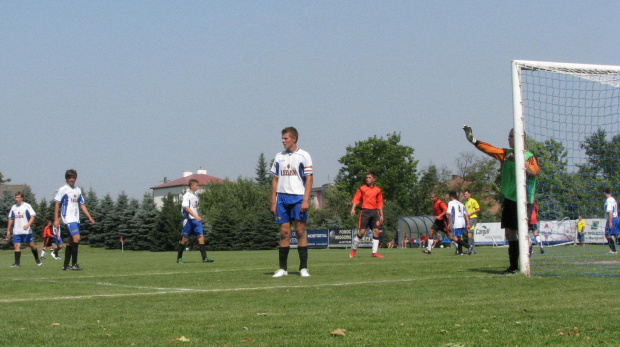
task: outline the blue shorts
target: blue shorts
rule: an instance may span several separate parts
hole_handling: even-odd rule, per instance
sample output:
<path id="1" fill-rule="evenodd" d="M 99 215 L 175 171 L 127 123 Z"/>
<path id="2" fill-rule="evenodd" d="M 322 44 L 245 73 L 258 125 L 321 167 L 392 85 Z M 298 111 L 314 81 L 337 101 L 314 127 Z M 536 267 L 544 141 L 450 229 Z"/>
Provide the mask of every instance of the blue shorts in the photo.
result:
<path id="1" fill-rule="evenodd" d="M 294 195 L 282 193 L 278 193 L 277 196 L 275 216 L 275 222 L 278 224 L 290 223 L 292 219 L 303 222 L 306 222 L 308 215 L 308 211 L 302 213 L 300 212 L 303 199 L 303 195 Z"/>
<path id="2" fill-rule="evenodd" d="M 74 222 L 72 223 L 65 224 L 65 226 L 68 231 L 70 236 L 80 235 L 79 228 L 79 223 L 76 223 Z"/>
<path id="3" fill-rule="evenodd" d="M 612 219 L 612 228 L 610 229 L 607 220 L 605 223 L 605 233 L 606 235 L 610 234 L 612 235 L 616 235 L 620 234 L 620 217 L 615 217 L 613 218 Z"/>
<path id="4" fill-rule="evenodd" d="M 204 235 L 203 234 L 203 228 L 201 222 L 200 222 L 195 219 L 191 219 L 187 218 L 183 220 L 183 224 L 181 233 L 182 237 L 187 238 L 188 238 L 193 235 L 198 236 L 196 237 Z"/>
<path id="5" fill-rule="evenodd" d="M 451 234 L 453 237 L 457 237 L 459 238 L 464 234 L 462 233 L 467 233 L 467 232 L 466 228 L 457 228 L 452 230 Z"/>
<path id="6" fill-rule="evenodd" d="M 53 238 L 53 243 L 55 243 L 57 245 L 63 244 L 62 238 L 58 236 L 54 235 L 53 234 L 52 240 Z"/>
<path id="7" fill-rule="evenodd" d="M 578 241 L 581 242 L 585 242 L 585 233 L 583 232 L 578 232 Z"/>
<path id="8" fill-rule="evenodd" d="M 20 243 L 28 244 L 32 242 L 33 242 L 33 234 L 24 234 L 16 235 L 14 234 L 12 238 L 14 244 L 22 244 Z"/>

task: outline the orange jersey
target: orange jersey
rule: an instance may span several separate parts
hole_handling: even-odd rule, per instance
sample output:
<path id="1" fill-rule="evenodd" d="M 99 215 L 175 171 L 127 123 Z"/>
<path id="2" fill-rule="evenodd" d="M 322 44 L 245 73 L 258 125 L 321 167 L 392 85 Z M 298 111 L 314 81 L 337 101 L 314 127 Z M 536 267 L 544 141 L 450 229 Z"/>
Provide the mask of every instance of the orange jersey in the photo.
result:
<path id="1" fill-rule="evenodd" d="M 52 235 L 51 230 L 49 226 L 45 226 L 44 228 L 42 237 L 44 238 L 48 237 L 52 237 Z"/>
<path id="2" fill-rule="evenodd" d="M 484 153 L 498 160 L 503 163 L 505 159 L 507 149 L 495 147 L 487 143 L 479 140 L 475 147 Z M 536 176 L 539 172 L 539 166 L 536 158 L 532 155 L 525 163 L 526 169 L 531 176 Z"/>
<path id="3" fill-rule="evenodd" d="M 370 187 L 367 185 L 362 185 L 356 192 L 352 200 L 352 204 L 359 204 L 361 201 L 361 209 L 378 209 L 383 208 L 383 199 L 382 192 L 380 188 L 376 186 Z"/>
<path id="4" fill-rule="evenodd" d="M 433 214 L 437 220 L 443 220 L 447 211 L 447 206 L 444 202 L 439 199 L 437 199 L 433 204 Z M 439 217 L 441 214 L 445 214 L 443 216 Z"/>

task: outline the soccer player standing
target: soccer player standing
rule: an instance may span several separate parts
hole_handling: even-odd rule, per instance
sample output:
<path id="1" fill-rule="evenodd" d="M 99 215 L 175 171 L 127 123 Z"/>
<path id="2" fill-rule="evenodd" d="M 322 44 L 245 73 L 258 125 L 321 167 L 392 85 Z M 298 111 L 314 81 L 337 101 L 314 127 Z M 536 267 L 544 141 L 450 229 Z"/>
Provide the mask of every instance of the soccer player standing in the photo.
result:
<path id="1" fill-rule="evenodd" d="M 447 212 L 447 205 L 443 201 L 438 198 L 437 194 L 433 192 L 430 194 L 430 198 L 433 203 L 432 210 L 433 208 L 433 214 L 435 219 L 430 231 L 429 236 L 427 243 L 427 248 L 423 252 L 430 255 L 433 247 L 435 246 L 435 236 L 437 232 L 442 231 L 448 235 L 448 227 L 446 223 L 445 217 Z"/>
<path id="2" fill-rule="evenodd" d="M 88 219 L 91 225 L 96 223 L 89 213 L 87 208 L 80 188 L 74 185 L 77 179 L 77 172 L 72 169 L 68 169 L 65 174 L 66 184 L 58 189 L 54 199 L 55 203 L 54 212 L 54 227 L 59 227 L 61 218 L 69 234 L 67 241 L 67 245 L 65 248 L 65 256 L 63 270 L 83 270 L 77 263 L 78 257 L 78 250 L 80 239 L 79 223 L 80 223 L 79 213 L 80 209 Z M 70 259 L 72 265 L 69 266 Z"/>
<path id="3" fill-rule="evenodd" d="M 280 277 L 288 275 L 287 264 L 290 245 L 291 221 L 295 220 L 295 231 L 298 242 L 298 253 L 300 261 L 300 275 L 305 278 L 310 276 L 307 268 L 308 250 L 308 245 L 305 228 L 309 207 L 309 198 L 313 182 L 313 174 L 312 161 L 309 153 L 297 147 L 298 133 L 294 127 L 287 127 L 281 131 L 281 140 L 285 150 L 276 154 L 270 171 L 273 176 L 272 182 L 270 211 L 274 214 L 276 223 L 280 225 L 279 258 L 279 268 L 272 277 Z"/>
<path id="4" fill-rule="evenodd" d="M 457 244 L 459 248 L 464 247 L 469 249 L 467 253 L 471 255 L 473 251 L 473 245 L 468 246 L 461 238 L 462 234 L 467 232 L 469 228 L 469 218 L 468 218 L 465 206 L 457 199 L 457 193 L 454 191 L 450 191 L 448 195 L 450 199 L 450 201 L 447 206 L 446 216 L 448 220 L 448 224 L 450 228 L 449 236 L 453 242 Z"/>
<path id="5" fill-rule="evenodd" d="M 505 229 L 505 236 L 508 241 L 509 246 L 508 250 L 510 266 L 502 274 L 513 274 L 518 271 L 519 255 L 518 223 L 517 206 L 516 167 L 514 157 L 514 129 L 511 129 L 508 136 L 509 149 L 501 148 L 497 148 L 487 143 L 480 141 L 473 137 L 472 129 L 467 125 L 463 126 L 467 140 L 471 143 L 479 150 L 501 162 L 501 183 L 500 190 L 504 197 L 502 209 L 501 227 Z M 530 150 L 525 150 L 524 154 L 525 158 L 526 186 L 528 211 L 531 211 L 536 187 L 536 179 L 539 172 L 539 166 L 536 158 Z"/>
<path id="6" fill-rule="evenodd" d="M 21 192 L 17 192 L 14 197 L 16 204 L 12 206 L 8 216 L 7 233 L 7 240 L 11 235 L 11 226 L 14 226 L 13 231 L 14 255 L 15 263 L 10 267 L 15 268 L 20 267 L 21 249 L 21 243 L 25 243 L 30 247 L 36 262 L 38 266 L 42 266 L 42 262 L 39 258 L 36 245 L 34 243 L 31 225 L 34 221 L 36 214 L 29 203 L 23 202 L 23 196 Z"/>
<path id="7" fill-rule="evenodd" d="M 610 254 L 617 254 L 616 245 L 617 239 L 620 226 L 620 219 L 618 213 L 618 207 L 617 202 L 611 194 L 610 188 L 605 188 L 603 192 L 606 199 L 604 206 L 605 212 L 606 223 L 605 224 L 605 235 L 608 241 L 608 244 L 610 248 Z"/>
<path id="8" fill-rule="evenodd" d="M 475 242 L 474 233 L 478 218 L 478 214 L 481 210 L 479 203 L 475 199 L 471 197 L 471 193 L 470 190 L 465 190 L 464 194 L 465 200 L 464 204 L 466 209 L 469 220 L 470 227 L 467 232 L 468 242 L 468 246 L 473 246 L 472 250 L 475 254 Z"/>
<path id="9" fill-rule="evenodd" d="M 375 185 L 376 175 L 373 171 L 369 171 L 365 178 L 366 184 L 361 186 L 356 192 L 351 202 L 352 206 L 350 213 L 352 217 L 355 215 L 357 205 L 361 203 L 361 211 L 358 223 L 358 232 L 355 236 L 352 242 L 352 249 L 349 254 L 349 258 L 354 258 L 361 239 L 366 232 L 367 228 L 371 228 L 373 234 L 372 247 L 372 253 L 371 257 L 380 258 L 384 257 L 378 253 L 380 230 L 383 220 L 383 197 L 381 189 Z"/>
<path id="10" fill-rule="evenodd" d="M 183 196 L 181 210 L 183 217 L 182 231 L 181 232 L 182 238 L 179 244 L 177 259 L 177 263 L 183 263 L 182 257 L 185 246 L 190 236 L 195 235 L 199 244 L 199 248 L 203 262 L 213 262 L 214 260 L 207 257 L 202 224 L 202 219 L 198 214 L 199 199 L 196 193 L 199 189 L 199 185 L 198 181 L 191 178 L 188 184 L 189 189 Z"/>

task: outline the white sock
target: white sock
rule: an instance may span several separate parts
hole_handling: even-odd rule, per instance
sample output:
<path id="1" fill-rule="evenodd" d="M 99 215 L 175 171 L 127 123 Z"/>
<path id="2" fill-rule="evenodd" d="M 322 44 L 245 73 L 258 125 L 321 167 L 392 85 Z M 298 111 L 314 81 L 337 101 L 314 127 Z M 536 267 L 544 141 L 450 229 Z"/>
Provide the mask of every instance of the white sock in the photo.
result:
<path id="1" fill-rule="evenodd" d="M 379 244 L 379 240 L 377 239 L 373 239 L 372 242 L 372 254 L 377 253 Z"/>
<path id="2" fill-rule="evenodd" d="M 541 249 L 543 248 L 543 244 L 542 244 L 540 236 L 536 236 L 536 241 L 539 245 Z"/>
<path id="3" fill-rule="evenodd" d="M 430 251 L 432 250 L 433 242 L 432 238 L 431 240 L 430 238 L 427 243 L 427 250 Z"/>
<path id="4" fill-rule="evenodd" d="M 359 246 L 360 240 L 358 236 L 356 235 L 354 238 L 352 245 L 352 250 L 357 250 L 358 246 Z"/>
<path id="5" fill-rule="evenodd" d="M 42 250 L 41 253 L 41 257 L 44 257 L 45 255 L 45 250 Z"/>

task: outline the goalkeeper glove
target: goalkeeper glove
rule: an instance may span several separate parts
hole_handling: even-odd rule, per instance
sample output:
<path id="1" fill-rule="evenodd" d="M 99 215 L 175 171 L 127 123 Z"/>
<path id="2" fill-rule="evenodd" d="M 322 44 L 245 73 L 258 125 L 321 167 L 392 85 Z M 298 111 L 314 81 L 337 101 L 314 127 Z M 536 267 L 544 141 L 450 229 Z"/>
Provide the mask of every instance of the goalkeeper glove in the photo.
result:
<path id="1" fill-rule="evenodd" d="M 464 124 L 463 129 L 465 132 L 466 137 L 469 142 L 475 145 L 476 145 L 478 141 L 473 135 L 471 127 L 467 125 L 465 125 Z"/>

